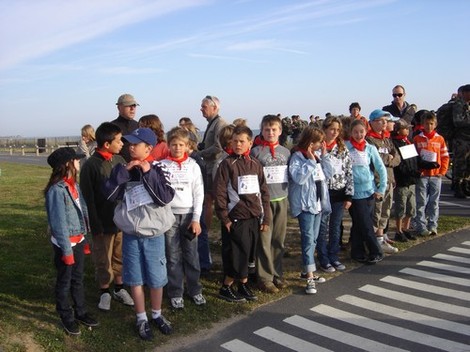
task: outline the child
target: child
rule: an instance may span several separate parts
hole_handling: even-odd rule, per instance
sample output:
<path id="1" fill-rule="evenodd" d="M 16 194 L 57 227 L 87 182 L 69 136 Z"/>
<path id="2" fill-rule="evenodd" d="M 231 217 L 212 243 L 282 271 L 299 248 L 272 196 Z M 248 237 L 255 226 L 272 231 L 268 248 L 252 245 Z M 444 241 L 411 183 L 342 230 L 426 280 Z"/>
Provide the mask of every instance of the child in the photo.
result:
<path id="1" fill-rule="evenodd" d="M 133 306 L 134 302 L 128 292 L 123 288 L 122 273 L 122 233 L 116 226 L 113 220 L 114 212 L 117 202 L 108 201 L 102 192 L 102 186 L 106 179 L 110 176 L 112 168 L 118 164 L 124 164 L 125 160 L 118 154 L 123 146 L 121 130 L 117 125 L 107 122 L 100 124 L 96 132 L 97 148 L 94 154 L 88 159 L 80 173 L 80 183 L 90 216 L 90 225 L 93 238 L 93 251 L 92 256 L 95 267 L 95 273 L 101 292 L 98 308 L 104 311 L 110 311 L 112 298 L 128 306 Z M 114 281 L 114 290 L 110 292 L 110 285 Z"/>
<path id="2" fill-rule="evenodd" d="M 289 181 L 288 196 L 291 214 L 298 219 L 301 235 L 302 262 L 303 266 L 301 277 L 307 279 L 305 294 L 316 294 L 315 282 L 325 282 L 324 278 L 314 275 L 316 268 L 314 256 L 323 211 L 327 213 L 331 211 L 325 174 L 328 179 L 332 176 L 332 166 L 329 158 L 324 157 L 326 152 L 324 141 L 325 135 L 320 129 L 308 125 L 301 133 L 298 144 L 292 150 L 292 155 L 289 162 Z M 321 157 L 315 154 L 321 150 Z"/>
<path id="3" fill-rule="evenodd" d="M 86 241 L 85 236 L 88 231 L 88 215 L 87 208 L 76 179 L 80 166 L 79 160 L 86 156 L 82 154 L 76 154 L 75 150 L 67 147 L 57 149 L 48 157 L 47 162 L 53 169 L 48 183 L 44 190 L 46 208 L 54 254 L 54 263 L 57 270 L 57 276 L 55 289 L 56 309 L 61 319 L 65 331 L 71 335 L 80 335 L 80 330 L 76 322 L 81 323 L 89 327 L 97 326 L 98 322 L 88 314 L 85 305 L 85 298 L 83 282 L 84 270 L 84 255 L 90 253 L 89 247 Z M 73 297 L 74 307 L 70 307 L 69 294 Z"/>
<path id="4" fill-rule="evenodd" d="M 169 133 L 168 141 L 169 147 L 169 154 L 162 164 L 166 166 L 170 174 L 171 185 L 175 190 L 175 196 L 170 204 L 176 220 L 171 229 L 165 233 L 168 280 L 167 290 L 171 305 L 175 309 L 184 309 L 183 295 L 184 291 L 184 282 L 186 280 L 187 292 L 197 306 L 207 304 L 202 292 L 202 286 L 199 281 L 200 275 L 200 269 L 198 251 L 198 242 L 197 238 L 201 232 L 200 220 L 201 216 L 204 196 L 203 180 L 200 168 L 194 159 L 188 157 L 189 132 L 181 127 L 175 127 Z"/>
<path id="5" fill-rule="evenodd" d="M 388 120 L 398 119 L 391 116 L 388 112 L 376 108 L 369 116 L 369 123 L 370 129 L 367 134 L 366 139 L 369 144 L 375 146 L 386 168 L 387 174 L 387 186 L 385 191 L 381 200 L 376 199 L 374 210 L 374 226 L 377 238 L 384 252 L 391 254 L 398 252 L 396 247 L 390 246 L 393 242 L 388 237 L 385 230 L 389 220 L 392 206 L 393 188 L 395 182 L 393 168 L 401 162 L 400 156 L 388 136 L 387 130 Z M 377 171 L 375 172 L 376 184 L 379 184 L 379 175 Z"/>
<path id="6" fill-rule="evenodd" d="M 114 167 L 105 185 L 105 191 L 109 200 L 122 200 L 121 204 L 116 209 L 114 219 L 123 230 L 123 281 L 130 286 L 136 315 L 138 335 L 144 340 L 151 340 L 153 335 L 149 325 L 145 307 L 145 300 L 144 285 L 150 288 L 150 297 L 152 312 L 152 321 L 164 335 L 172 332 L 171 324 L 161 315 L 161 309 L 163 289 L 167 282 L 167 278 L 164 237 L 164 232 L 171 228 L 174 218 L 167 204 L 174 198 L 174 191 L 170 184 L 168 174 L 162 164 L 156 161 L 152 163 L 151 151 L 157 140 L 153 131 L 148 128 L 138 128 L 129 135 L 122 136 L 130 143 L 129 149 L 131 160 L 127 165 L 119 164 Z M 123 213 L 139 218 L 129 220 L 130 224 L 126 223 Z"/>
<path id="7" fill-rule="evenodd" d="M 214 184 L 215 188 L 215 209 L 222 226 L 222 257 L 224 273 L 224 279 L 223 284 L 219 291 L 219 297 L 230 302 L 244 302 L 258 299 L 247 285 L 248 277 L 248 263 L 251 255 L 254 251 L 260 231 L 267 231 L 271 217 L 268 188 L 260 163 L 249 155 L 253 137 L 252 131 L 247 126 L 239 126 L 234 129 L 232 137 L 232 152 L 221 163 L 217 171 Z M 235 279 L 238 279 L 238 291 L 233 290 L 232 285 Z"/>
<path id="8" fill-rule="evenodd" d="M 331 214 L 322 213 L 320 232 L 317 243 L 317 256 L 320 263 L 320 269 L 326 272 L 344 271 L 347 268 L 339 260 L 341 226 L 343 215 L 343 209 L 349 209 L 351 205 L 351 200 L 354 193 L 354 187 L 352 173 L 352 164 L 348 149 L 346 147 L 342 138 L 342 127 L 341 118 L 334 116 L 330 116 L 324 120 L 322 128 L 325 134 L 326 151 L 329 155 L 333 165 L 334 174 L 328 181 L 329 196 L 331 205 Z"/>
<path id="9" fill-rule="evenodd" d="M 437 116 L 432 112 L 426 111 L 421 114 L 421 120 L 424 130 L 418 135 L 414 137 L 414 142 L 421 160 L 420 165 L 421 176 L 416 185 L 416 192 L 417 212 L 416 216 L 417 232 L 420 236 L 437 235 L 438 220 L 439 214 L 439 201 L 441 189 L 442 177 L 446 174 L 449 163 L 449 156 L 444 138 L 435 131 L 437 124 Z"/>
<path id="10" fill-rule="evenodd" d="M 94 153 L 97 143 L 96 144 L 95 132 L 94 128 L 88 124 L 83 126 L 81 130 L 81 138 L 78 145 L 76 152 L 80 154 L 85 154 L 85 158 L 80 160 L 81 166 L 83 166 L 84 162 Z"/>
<path id="11" fill-rule="evenodd" d="M 270 205 L 272 216 L 272 220 L 269 224 L 269 230 L 261 234 L 258 246 L 256 265 L 256 269 L 259 288 L 268 293 L 276 293 L 281 289 L 287 287 L 287 283 L 283 278 L 282 260 L 284 255 L 284 243 L 286 234 L 287 220 L 287 209 L 288 203 L 287 198 L 288 180 L 287 167 L 290 154 L 289 150 L 279 144 L 279 138 L 282 132 L 282 122 L 279 116 L 273 115 L 267 115 L 262 118 L 261 129 L 262 139 L 259 146 L 254 147 L 251 151 L 251 155 L 259 160 L 263 168 L 268 187 L 270 198 Z"/>
<path id="12" fill-rule="evenodd" d="M 169 153 L 164 130 L 163 125 L 160 119 L 157 115 L 151 114 L 143 116 L 139 119 L 139 127 L 144 128 L 146 127 L 151 129 L 155 133 L 157 137 L 157 143 L 152 150 L 151 155 L 153 159 L 159 161 L 165 159 Z"/>
<path id="13" fill-rule="evenodd" d="M 400 164 L 393 168 L 396 185 L 394 189 L 394 209 L 396 225 L 396 233 L 394 239 L 395 241 L 406 242 L 409 240 L 416 240 L 416 238 L 410 231 L 410 224 L 411 220 L 416 214 L 416 202 L 415 185 L 420 175 L 418 168 L 418 161 L 415 147 L 408 139 L 410 126 L 405 120 L 401 119 L 396 122 L 391 136 L 393 144 L 400 154 L 402 160 Z"/>
<path id="14" fill-rule="evenodd" d="M 378 153 L 377 148 L 367 143 L 365 137 L 367 132 L 365 124 L 360 120 L 354 120 L 351 125 L 351 138 L 346 143 L 352 162 L 354 189 L 354 193 L 352 199 L 352 204 L 349 210 L 352 220 L 351 235 L 351 258 L 359 262 L 366 262 L 369 264 L 375 264 L 383 259 L 383 252 L 375 235 L 373 224 L 374 201 L 382 199 L 387 185 L 387 173 L 383 162 Z M 372 165 L 378 176 L 378 187 L 374 180 L 374 173 L 371 169 Z M 364 243 L 369 252 L 367 257 L 365 252 Z"/>

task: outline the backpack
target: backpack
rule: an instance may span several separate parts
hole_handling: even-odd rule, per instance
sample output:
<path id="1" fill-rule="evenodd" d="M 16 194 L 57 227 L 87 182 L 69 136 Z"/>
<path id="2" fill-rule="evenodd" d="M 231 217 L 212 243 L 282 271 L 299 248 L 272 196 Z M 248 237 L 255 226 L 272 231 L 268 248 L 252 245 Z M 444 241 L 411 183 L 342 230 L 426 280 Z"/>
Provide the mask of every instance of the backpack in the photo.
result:
<path id="1" fill-rule="evenodd" d="M 453 114 L 453 107 L 454 101 L 447 102 L 449 103 L 444 104 L 438 109 L 436 114 L 437 116 L 437 127 L 436 129 L 439 134 L 443 136 L 446 141 L 450 141 L 453 137 L 454 133 Z"/>

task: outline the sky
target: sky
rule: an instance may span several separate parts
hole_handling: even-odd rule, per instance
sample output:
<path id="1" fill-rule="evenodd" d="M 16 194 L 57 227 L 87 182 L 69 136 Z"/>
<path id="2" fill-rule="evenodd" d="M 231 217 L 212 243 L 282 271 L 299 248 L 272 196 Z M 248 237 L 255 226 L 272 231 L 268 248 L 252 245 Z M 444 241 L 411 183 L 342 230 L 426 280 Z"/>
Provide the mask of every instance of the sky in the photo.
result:
<path id="1" fill-rule="evenodd" d="M 350 102 L 360 102 L 363 116 L 391 102 L 391 90 L 398 83 L 406 88 L 406 100 L 422 109 L 436 109 L 448 100 L 459 86 L 470 83 L 468 64 L 470 58 L 469 33 L 470 1 L 464 0 L 268 0 L 165 0 L 0 0 L 0 136 L 46 137 L 79 135 L 82 125 L 90 124 L 97 128 L 99 124 L 117 117 L 116 100 L 123 93 L 133 94 L 139 104 L 136 119 L 147 114 L 158 114 L 167 131 L 177 125 L 180 117 L 187 116 L 203 131 L 207 124 L 200 111 L 201 98 L 215 94 L 221 101 L 220 115 L 230 122 L 238 117 L 246 118 L 250 127 L 256 129 L 265 114 L 298 115 L 307 120 L 310 115 L 347 114 Z"/>

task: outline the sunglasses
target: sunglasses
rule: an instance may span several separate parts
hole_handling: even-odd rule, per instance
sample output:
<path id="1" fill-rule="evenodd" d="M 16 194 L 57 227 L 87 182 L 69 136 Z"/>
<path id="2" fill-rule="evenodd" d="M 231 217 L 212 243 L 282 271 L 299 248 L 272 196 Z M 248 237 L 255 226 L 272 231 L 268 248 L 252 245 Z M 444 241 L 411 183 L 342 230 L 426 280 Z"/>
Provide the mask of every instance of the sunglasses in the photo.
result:
<path id="1" fill-rule="evenodd" d="M 391 95 L 395 98 L 398 97 L 402 97 L 403 95 L 403 93 L 395 93 Z"/>
<path id="2" fill-rule="evenodd" d="M 218 106 L 217 102 L 216 101 L 212 96 L 208 95 L 205 97 L 205 99 L 210 101 L 212 102 L 214 106 Z"/>

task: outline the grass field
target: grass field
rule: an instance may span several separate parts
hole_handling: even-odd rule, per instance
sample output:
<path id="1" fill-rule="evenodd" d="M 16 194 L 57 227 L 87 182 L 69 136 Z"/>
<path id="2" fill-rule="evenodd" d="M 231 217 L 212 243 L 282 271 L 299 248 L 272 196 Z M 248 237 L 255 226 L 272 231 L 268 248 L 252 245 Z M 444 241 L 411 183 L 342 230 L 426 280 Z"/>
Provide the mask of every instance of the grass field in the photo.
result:
<path id="1" fill-rule="evenodd" d="M 202 280 L 208 304 L 204 307 L 197 307 L 187 299 L 184 311 L 175 312 L 169 309 L 167 300 L 164 301 L 163 313 L 174 325 L 174 335 L 164 336 L 156 332 L 156 338 L 151 342 L 143 342 L 137 336 L 134 330 L 135 317 L 132 308 L 113 303 L 111 312 L 103 313 L 96 308 L 99 295 L 90 258 L 87 258 L 85 282 L 87 303 L 90 311 L 100 322 L 100 326 L 90 331 L 83 328 L 80 337 L 69 337 L 62 330 L 55 309 L 53 291 L 55 276 L 55 270 L 52 263 L 52 250 L 49 238 L 46 233 L 47 227 L 42 190 L 47 182 L 50 172 L 48 167 L 33 166 L 10 163 L 0 163 L 1 172 L 0 181 L 0 351 L 124 351 L 151 350 L 159 346 L 168 345 L 182 337 L 213 326 L 233 316 L 244 314 L 268 302 L 279 299 L 293 291 L 303 289 L 303 283 L 297 279 L 300 267 L 298 226 L 295 220 L 290 219 L 286 244 L 288 254 L 285 259 L 286 278 L 290 281 L 290 288 L 275 295 L 268 295 L 258 292 L 259 301 L 245 304 L 229 304 L 216 298 L 221 278 L 220 249 L 217 244 L 217 221 L 214 222 L 212 251 L 214 255 L 215 269 L 208 278 Z M 439 230 L 441 234 L 470 225 L 470 218 L 441 217 Z M 359 265 L 346 258 L 346 253 L 342 252 L 343 260 L 349 270 Z M 405 249 L 414 244 L 399 244 L 400 251 Z M 328 278 L 343 274 L 335 273 L 324 276 Z"/>

